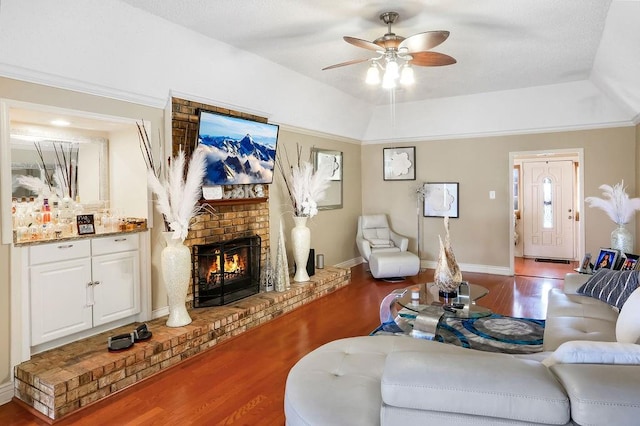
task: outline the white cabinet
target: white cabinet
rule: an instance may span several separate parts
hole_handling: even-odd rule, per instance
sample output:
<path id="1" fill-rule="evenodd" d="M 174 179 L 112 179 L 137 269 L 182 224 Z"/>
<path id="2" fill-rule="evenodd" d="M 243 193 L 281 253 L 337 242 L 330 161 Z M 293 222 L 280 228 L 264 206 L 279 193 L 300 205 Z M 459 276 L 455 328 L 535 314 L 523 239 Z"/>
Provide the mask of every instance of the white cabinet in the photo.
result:
<path id="1" fill-rule="evenodd" d="M 93 326 L 101 325 L 136 314 L 140 311 L 139 292 L 139 257 L 137 250 L 97 256 L 92 257 L 93 285 L 89 287 L 93 294 Z"/>
<path id="2" fill-rule="evenodd" d="M 135 233 L 115 236 L 59 243 L 37 245 L 29 248 L 29 261 L 31 313 L 31 347 L 90 329 L 134 316 L 140 312 L 140 269 L 139 236 Z"/>

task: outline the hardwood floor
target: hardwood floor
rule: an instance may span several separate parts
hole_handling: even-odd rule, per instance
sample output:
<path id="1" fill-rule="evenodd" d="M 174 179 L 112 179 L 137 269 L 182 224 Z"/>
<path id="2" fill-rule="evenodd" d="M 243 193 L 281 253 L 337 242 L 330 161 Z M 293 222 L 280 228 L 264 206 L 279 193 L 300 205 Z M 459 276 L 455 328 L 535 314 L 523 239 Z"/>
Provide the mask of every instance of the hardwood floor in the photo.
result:
<path id="1" fill-rule="evenodd" d="M 219 345 L 139 384 L 125 390 L 110 399 L 95 404 L 55 424 L 62 425 L 161 425 L 169 424 L 200 425 L 284 425 L 283 403 L 285 382 L 288 371 L 302 356 L 325 343 L 340 338 L 366 335 L 379 324 L 379 303 L 393 289 L 433 280 L 433 270 L 427 270 L 401 283 L 389 283 L 373 279 L 362 264 L 353 268 L 351 284 L 333 293 Z M 546 294 L 550 288 L 561 287 L 564 273 L 572 271 L 575 265 L 541 263 L 523 259 L 516 261 L 516 273 L 515 277 L 473 273 L 464 273 L 465 280 L 485 286 L 491 292 L 478 302 L 500 314 L 521 317 L 544 318 L 546 311 Z M 13 401 L 0 407 L 0 425 L 43 425 L 47 423 L 31 414 Z"/>

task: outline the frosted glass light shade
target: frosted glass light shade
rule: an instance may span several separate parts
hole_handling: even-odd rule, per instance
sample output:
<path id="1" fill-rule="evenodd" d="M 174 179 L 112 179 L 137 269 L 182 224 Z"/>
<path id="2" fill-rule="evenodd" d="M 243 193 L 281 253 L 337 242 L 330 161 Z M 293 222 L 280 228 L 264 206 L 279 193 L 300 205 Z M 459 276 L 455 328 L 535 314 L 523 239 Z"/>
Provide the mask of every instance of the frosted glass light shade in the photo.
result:
<path id="1" fill-rule="evenodd" d="M 403 67 L 403 68 L 401 72 L 400 79 L 400 84 L 405 86 L 414 84 L 415 83 L 414 72 L 413 68 L 409 65 L 408 64 Z"/>
<path id="2" fill-rule="evenodd" d="M 365 82 L 370 85 L 376 85 L 380 83 L 380 75 L 379 70 L 376 64 L 372 63 L 367 72 Z"/>

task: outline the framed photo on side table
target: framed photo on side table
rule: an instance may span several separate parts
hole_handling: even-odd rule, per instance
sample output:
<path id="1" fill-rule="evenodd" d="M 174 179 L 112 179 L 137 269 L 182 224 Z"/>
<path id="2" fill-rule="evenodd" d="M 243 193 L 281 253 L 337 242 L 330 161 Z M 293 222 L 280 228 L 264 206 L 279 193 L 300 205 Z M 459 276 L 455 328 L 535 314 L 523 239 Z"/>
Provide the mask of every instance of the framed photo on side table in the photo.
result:
<path id="1" fill-rule="evenodd" d="M 621 266 L 621 270 L 626 271 L 638 270 L 640 256 L 639 256 L 635 254 L 627 253 L 623 253 L 624 259 Z"/>
<path id="2" fill-rule="evenodd" d="M 575 269 L 576 272 L 588 274 L 592 273 L 591 261 L 592 257 L 591 253 L 586 253 L 584 256 L 582 261 L 579 267 Z"/>
<path id="3" fill-rule="evenodd" d="M 385 181 L 394 180 L 416 180 L 415 157 L 415 147 L 399 147 L 397 148 L 383 148 L 383 177 Z"/>
<path id="4" fill-rule="evenodd" d="M 459 218 L 459 183 L 455 182 L 441 182 L 429 183 L 424 183 L 424 217 L 442 217 Z"/>
<path id="5" fill-rule="evenodd" d="M 597 258 L 596 262 L 594 266 L 594 272 L 602 268 L 610 269 L 614 269 L 617 260 L 619 255 L 619 251 L 615 249 L 607 248 L 602 248 Z"/>

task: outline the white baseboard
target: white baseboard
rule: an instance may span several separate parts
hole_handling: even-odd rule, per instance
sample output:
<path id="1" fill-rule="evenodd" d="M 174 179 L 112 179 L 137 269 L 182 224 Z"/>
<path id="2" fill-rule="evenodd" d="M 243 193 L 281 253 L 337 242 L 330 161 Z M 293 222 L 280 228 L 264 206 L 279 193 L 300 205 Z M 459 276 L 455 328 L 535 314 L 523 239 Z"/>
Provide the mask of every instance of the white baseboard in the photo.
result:
<path id="1" fill-rule="evenodd" d="M 1 385 L 0 386 L 0 405 L 6 404 L 7 403 L 11 401 L 14 396 L 14 383 L 12 382 L 8 382 Z"/>
<path id="2" fill-rule="evenodd" d="M 156 319 L 164 316 L 168 316 L 169 314 L 169 307 L 167 306 L 157 309 L 152 311 L 152 319 Z"/>
<path id="3" fill-rule="evenodd" d="M 349 260 L 333 265 L 335 267 L 348 269 L 352 267 L 356 266 L 364 262 L 364 260 L 361 256 L 357 258 L 349 259 Z"/>
<path id="4" fill-rule="evenodd" d="M 513 275 L 510 271 L 509 267 L 487 265 L 469 264 L 458 264 L 462 272 L 467 272 L 482 273 L 508 276 Z M 335 265 L 333 266 L 347 269 L 366 262 L 362 257 L 357 257 Z M 430 261 L 422 260 L 420 265 L 422 269 L 435 269 L 436 265 L 436 261 Z"/>

